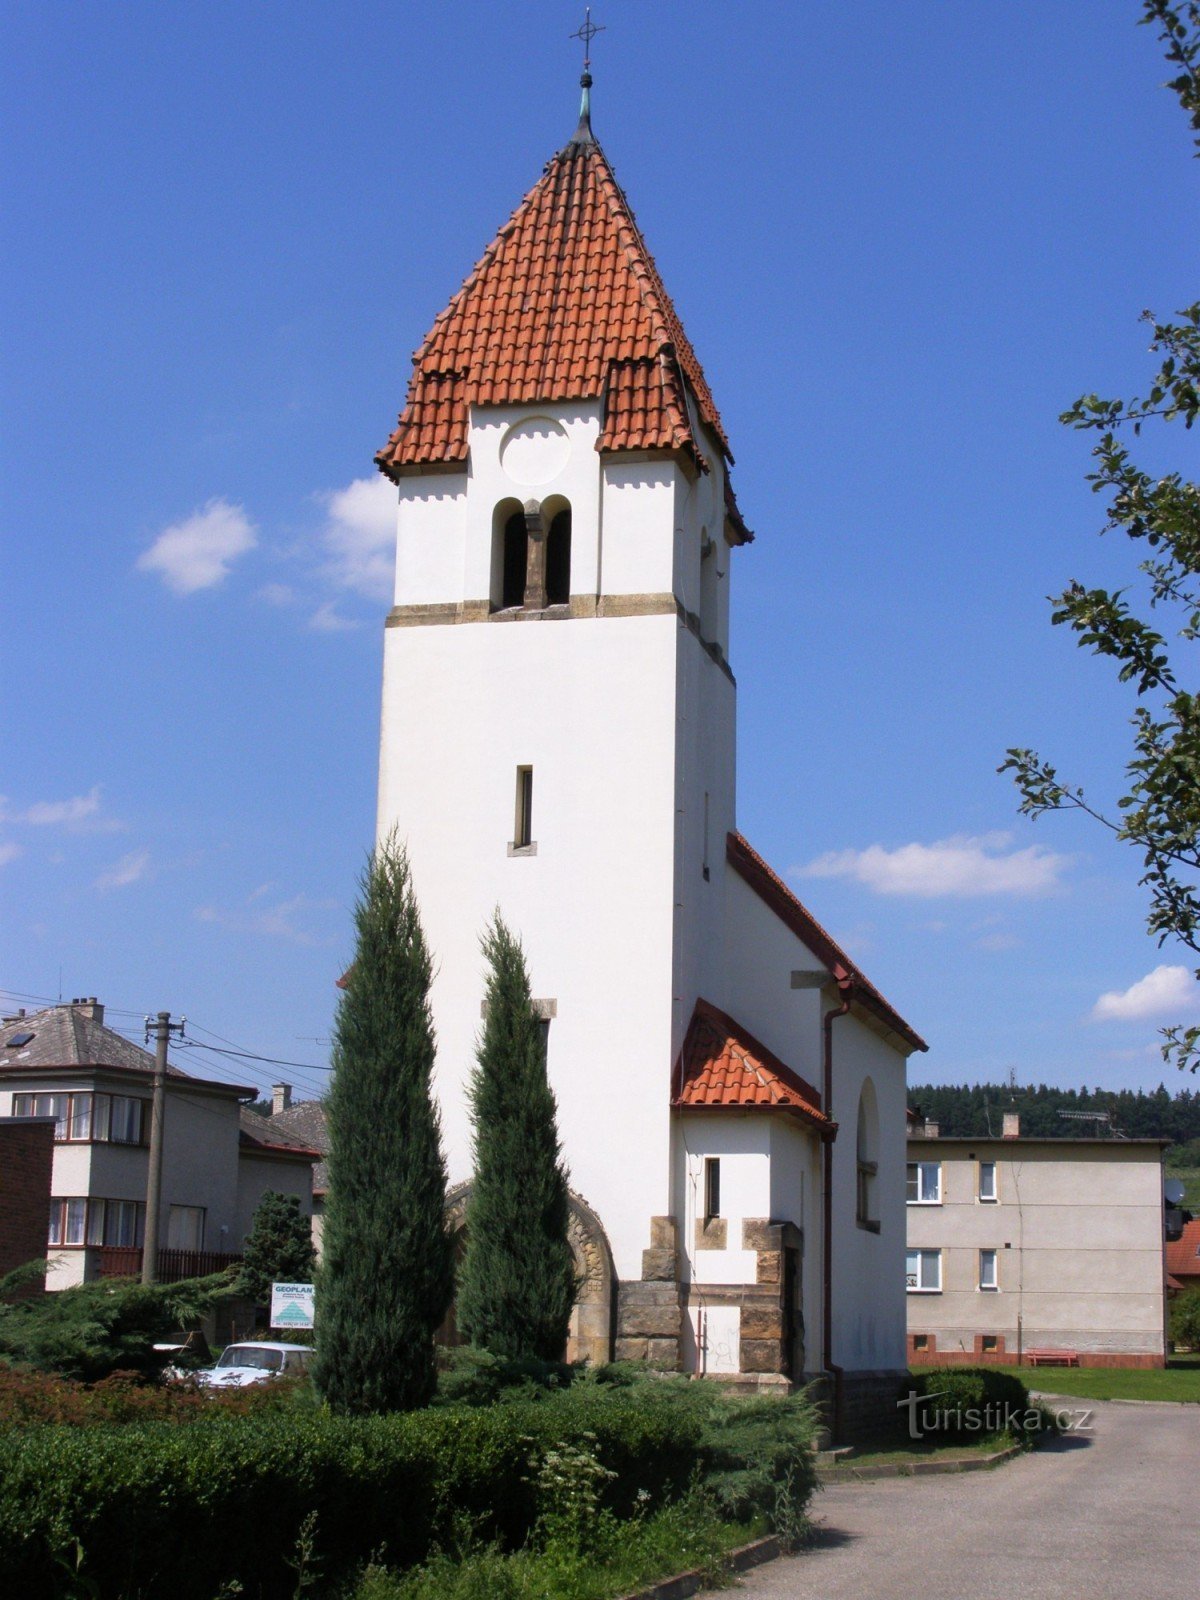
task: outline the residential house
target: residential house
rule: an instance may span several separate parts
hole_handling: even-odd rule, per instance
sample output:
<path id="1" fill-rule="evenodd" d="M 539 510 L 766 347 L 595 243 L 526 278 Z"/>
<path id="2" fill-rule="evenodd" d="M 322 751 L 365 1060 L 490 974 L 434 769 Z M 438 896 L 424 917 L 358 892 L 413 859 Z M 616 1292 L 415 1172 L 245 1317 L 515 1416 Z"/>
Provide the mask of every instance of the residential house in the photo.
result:
<path id="1" fill-rule="evenodd" d="M 46 1285 L 54 1290 L 102 1276 L 139 1273 L 144 1232 L 154 1057 L 104 1023 L 104 1007 L 93 997 L 6 1019 L 0 1034 L 0 1118 L 54 1118 L 54 1137 L 48 1231 L 41 1244 L 51 1260 Z M 257 1093 L 250 1087 L 194 1076 L 170 1064 L 166 1076 L 160 1228 L 160 1277 L 177 1277 L 215 1270 L 239 1254 L 261 1195 L 269 1188 L 297 1196 L 306 1215 L 311 1208 L 311 1168 L 318 1154 L 280 1132 L 272 1137 L 244 1107 Z"/>
<path id="2" fill-rule="evenodd" d="M 1167 1243 L 1165 1253 L 1167 1274 L 1173 1282 L 1171 1286 L 1175 1291 L 1200 1289 L 1200 1217 L 1186 1223 L 1179 1239 Z"/>
<path id="3" fill-rule="evenodd" d="M 731 489 L 729 444 L 705 374 L 591 124 L 588 87 L 578 128 L 491 243 L 419 347 L 399 423 L 376 462 L 397 487 L 396 591 L 385 629 L 378 835 L 404 838 L 426 933 L 436 957 L 431 1003 L 438 1044 L 436 1078 L 456 1228 L 465 1219 L 473 1165 L 467 1089 L 485 984 L 479 937 L 497 908 L 522 940 L 541 1017 L 571 1193 L 571 1231 L 582 1285 L 568 1349 L 574 1356 L 625 1358 L 770 1385 L 830 1373 L 844 1395 L 888 1388 L 905 1365 L 904 1233 L 905 1059 L 924 1042 L 736 828 L 735 700 L 730 597 L 753 540 Z"/>
<path id="4" fill-rule="evenodd" d="M 908 1347 L 910 1363 L 1017 1363 L 1051 1351 L 1067 1352 L 1089 1367 L 1158 1367 L 1166 1360 L 1162 1141 L 1152 1139 L 1024 1138 L 1015 1113 L 1006 1113 L 1003 1138 L 940 1137 L 934 1125 L 909 1140 L 907 1178 L 908 1247 L 907 1266 Z"/>
<path id="5" fill-rule="evenodd" d="M 328 1154 L 330 1142 L 324 1103 L 320 1100 L 292 1102 L 290 1085 L 282 1083 L 273 1086 L 271 1112 L 262 1131 L 265 1137 L 279 1135 L 319 1153 L 321 1158 L 313 1163 L 311 1208 L 313 1244 L 319 1258 L 321 1250 L 325 1205 L 328 1189 Z"/>

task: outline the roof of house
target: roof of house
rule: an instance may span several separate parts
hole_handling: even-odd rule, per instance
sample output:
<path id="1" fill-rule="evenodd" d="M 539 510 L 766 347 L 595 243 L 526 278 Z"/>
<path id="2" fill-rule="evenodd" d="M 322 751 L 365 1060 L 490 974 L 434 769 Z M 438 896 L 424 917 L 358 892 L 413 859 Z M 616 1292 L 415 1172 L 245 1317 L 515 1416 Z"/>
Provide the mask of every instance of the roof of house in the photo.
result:
<path id="1" fill-rule="evenodd" d="M 1179 1240 L 1167 1243 L 1165 1250 L 1167 1273 L 1177 1279 L 1194 1279 L 1200 1276 L 1200 1217 L 1186 1224 Z"/>
<path id="2" fill-rule="evenodd" d="M 600 451 L 663 450 L 683 452 L 701 469 L 708 469 L 704 446 L 688 402 L 730 461 L 729 446 L 707 380 L 607 158 L 585 122 L 577 134 L 547 165 L 541 177 L 497 234 L 414 355 L 414 368 L 399 424 L 375 461 L 393 479 L 415 469 L 468 459 L 468 406 L 580 399 L 604 402 Z M 726 504 L 734 539 L 750 539 L 731 494 Z"/>
<path id="3" fill-rule="evenodd" d="M 8 1021 L 0 1032 L 0 1074 L 13 1075 L 97 1068 L 149 1077 L 154 1073 L 155 1059 L 151 1053 L 112 1029 L 92 1014 L 92 1001 L 83 1006 L 67 1002 Z M 223 1091 L 242 1100 L 253 1096 L 256 1092 L 252 1087 L 196 1077 L 168 1062 L 167 1073 L 171 1079 L 185 1080 L 192 1086 Z M 28 1033 L 32 1037 L 17 1044 L 13 1042 Z"/>
<path id="4" fill-rule="evenodd" d="M 325 1105 L 319 1100 L 297 1102 L 284 1110 L 265 1117 L 255 1115 L 255 1121 L 266 1124 L 267 1136 L 296 1141 L 323 1157 L 328 1155 L 330 1142 Z M 328 1188 L 328 1163 L 322 1158 L 314 1170 L 313 1187 L 316 1192 L 326 1192 Z"/>
<path id="5" fill-rule="evenodd" d="M 841 988 L 914 1050 L 927 1051 L 928 1045 L 891 1005 L 784 882 L 738 832 L 727 834 L 726 860 L 756 893 L 823 964 Z"/>
<path id="6" fill-rule="evenodd" d="M 279 1126 L 280 1118 L 261 1114 L 242 1106 L 240 1114 L 239 1143 L 243 1149 L 252 1152 L 319 1163 L 324 1153 L 324 1147 L 315 1146 L 297 1131 Z"/>
<path id="7" fill-rule="evenodd" d="M 702 999 L 697 1001 L 674 1076 L 672 1104 L 689 1109 L 742 1109 L 779 1110 L 794 1113 L 826 1134 L 832 1134 L 836 1127 L 821 1109 L 820 1094 L 730 1016 Z"/>

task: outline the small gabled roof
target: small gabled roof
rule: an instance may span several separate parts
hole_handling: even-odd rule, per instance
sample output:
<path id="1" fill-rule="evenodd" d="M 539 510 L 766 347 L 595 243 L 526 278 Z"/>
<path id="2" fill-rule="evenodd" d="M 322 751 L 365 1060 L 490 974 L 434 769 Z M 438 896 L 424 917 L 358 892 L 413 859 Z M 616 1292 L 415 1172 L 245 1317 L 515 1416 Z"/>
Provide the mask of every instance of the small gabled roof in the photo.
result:
<path id="1" fill-rule="evenodd" d="M 602 451 L 664 450 L 681 452 L 707 471 L 706 448 L 689 409 L 689 398 L 727 461 L 733 458 L 707 380 L 607 158 L 589 131 L 563 147 L 493 240 L 414 355 L 414 368 L 398 426 L 375 459 L 380 470 L 397 481 L 405 472 L 468 459 L 468 406 L 598 399 L 603 403 Z M 727 509 L 734 542 L 750 538 L 730 492 Z"/>
<path id="2" fill-rule="evenodd" d="M 307 1141 L 278 1126 L 279 1118 L 260 1114 L 244 1106 L 240 1114 L 239 1142 L 242 1148 L 257 1153 L 312 1162 L 320 1161 L 324 1153 L 323 1149 L 312 1148 Z"/>
<path id="3" fill-rule="evenodd" d="M 312 1150 L 321 1158 L 314 1170 L 313 1185 L 315 1192 L 325 1192 L 328 1188 L 328 1164 L 326 1158 L 331 1147 L 324 1101 L 318 1100 L 297 1102 L 284 1110 L 266 1117 L 256 1117 L 256 1121 L 265 1124 L 263 1137 L 291 1140 Z"/>
<path id="4" fill-rule="evenodd" d="M 1172 1276 L 1191 1284 L 1200 1277 L 1200 1217 L 1185 1224 L 1180 1240 L 1166 1243 L 1165 1250 L 1166 1271 Z"/>
<path id="5" fill-rule="evenodd" d="M 672 1105 L 689 1109 L 749 1109 L 791 1112 L 829 1137 L 837 1127 L 821 1109 L 820 1094 L 730 1016 L 704 1000 L 698 998 L 674 1077 Z"/>
<path id="6" fill-rule="evenodd" d="M 891 1005 L 784 882 L 738 832 L 727 834 L 727 861 L 759 897 L 807 947 L 829 971 L 832 979 L 852 1001 L 856 1001 L 914 1050 L 927 1051 L 928 1045 Z"/>

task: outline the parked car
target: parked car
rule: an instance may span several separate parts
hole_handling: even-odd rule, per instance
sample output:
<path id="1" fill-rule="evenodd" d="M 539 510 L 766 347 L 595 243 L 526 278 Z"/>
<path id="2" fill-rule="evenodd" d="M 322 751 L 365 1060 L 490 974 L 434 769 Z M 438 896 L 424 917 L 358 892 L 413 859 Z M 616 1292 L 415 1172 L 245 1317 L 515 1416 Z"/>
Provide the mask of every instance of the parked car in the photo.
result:
<path id="1" fill-rule="evenodd" d="M 197 1374 L 197 1381 L 204 1387 L 242 1387 L 265 1382 L 279 1376 L 303 1376 L 314 1353 L 312 1348 L 284 1342 L 254 1341 L 227 1346 L 214 1366 Z"/>

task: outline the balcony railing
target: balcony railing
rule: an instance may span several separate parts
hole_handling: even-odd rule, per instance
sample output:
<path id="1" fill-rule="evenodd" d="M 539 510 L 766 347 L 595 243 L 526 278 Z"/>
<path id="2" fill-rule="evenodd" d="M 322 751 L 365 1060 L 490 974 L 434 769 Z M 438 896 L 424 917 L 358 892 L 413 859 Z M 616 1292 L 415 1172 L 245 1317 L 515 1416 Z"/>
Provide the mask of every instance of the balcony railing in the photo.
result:
<path id="1" fill-rule="evenodd" d="M 216 1251 L 199 1251 L 167 1248 L 158 1252 L 158 1281 L 168 1283 L 215 1274 L 241 1262 L 241 1254 Z M 94 1253 L 97 1264 L 95 1275 L 100 1278 L 139 1277 L 142 1271 L 143 1251 L 140 1247 L 110 1247 L 96 1247 Z"/>

